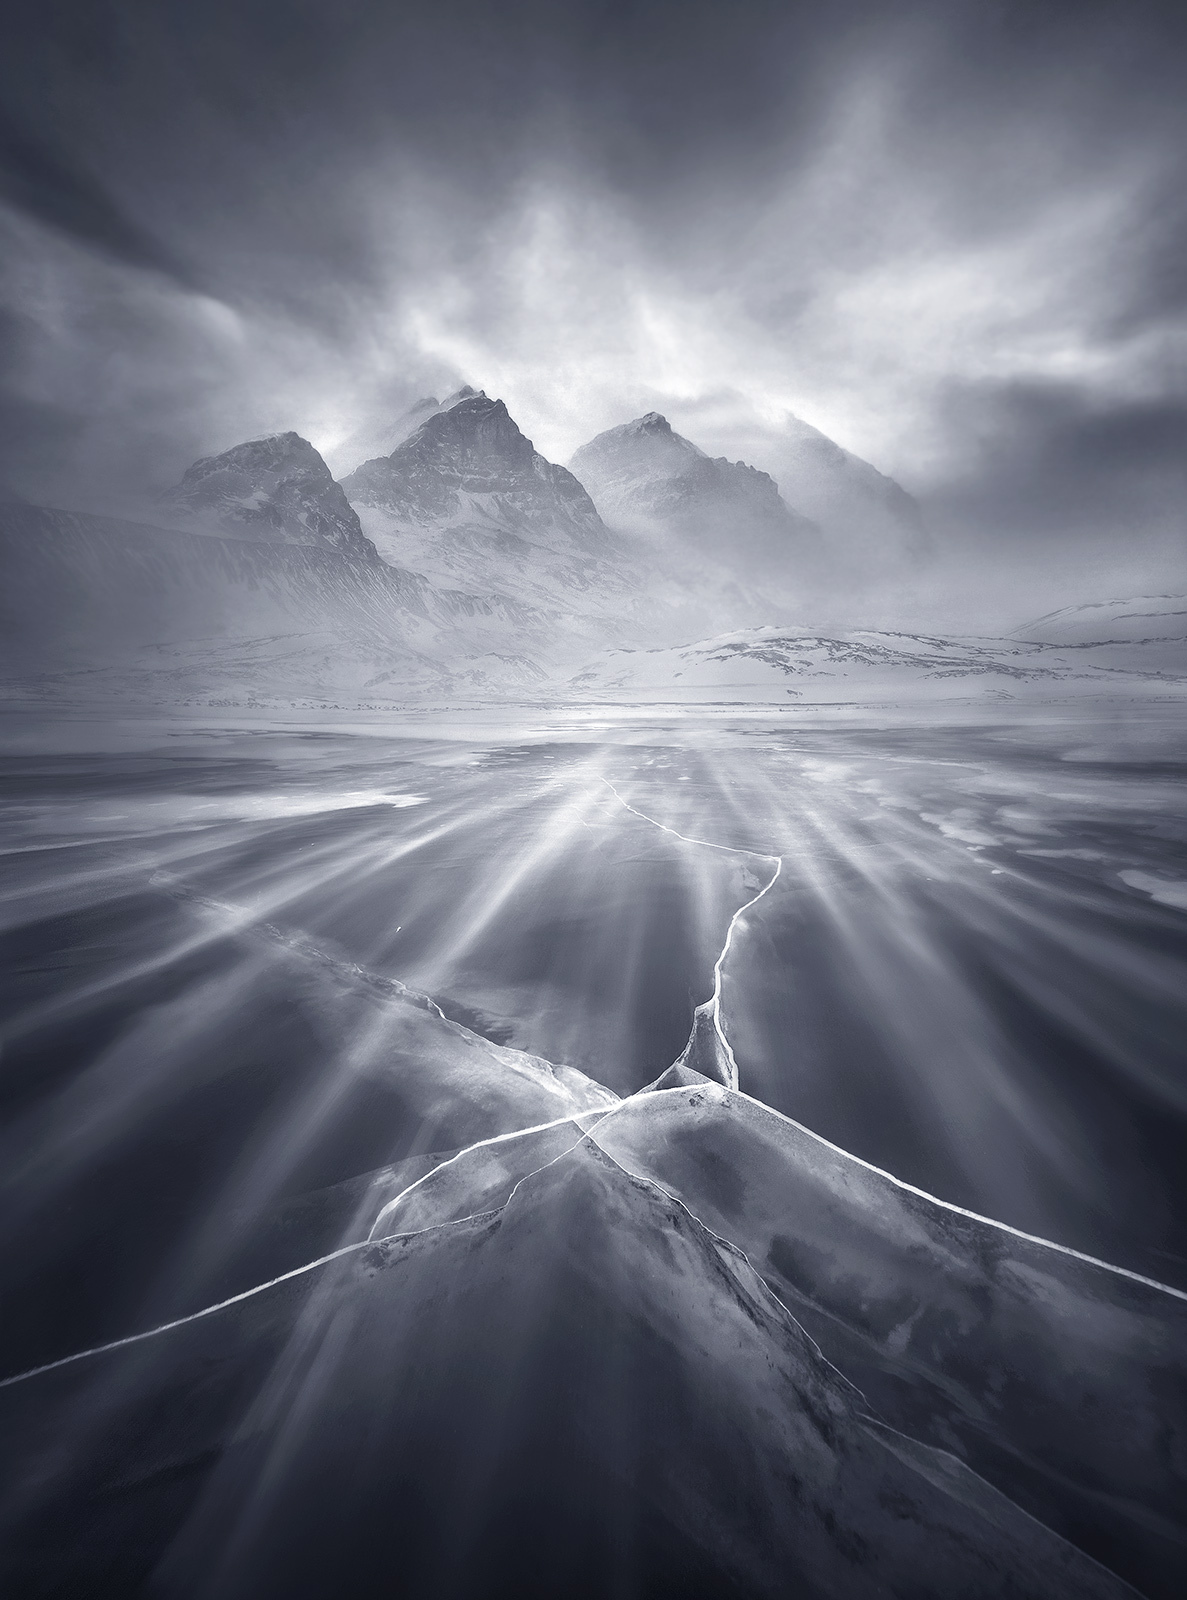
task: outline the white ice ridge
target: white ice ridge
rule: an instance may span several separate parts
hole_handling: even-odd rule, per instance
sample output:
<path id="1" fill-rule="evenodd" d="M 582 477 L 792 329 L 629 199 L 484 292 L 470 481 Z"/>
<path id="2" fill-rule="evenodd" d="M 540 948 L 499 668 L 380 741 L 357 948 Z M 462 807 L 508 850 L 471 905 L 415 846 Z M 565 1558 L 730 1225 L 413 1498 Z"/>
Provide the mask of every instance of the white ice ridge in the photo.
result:
<path id="1" fill-rule="evenodd" d="M 386 1239 L 404 1237 L 399 1232 L 356 1241 L 208 1306 L 156 1326 L 64 1356 L 19 1373 L 0 1379 L 0 1389 L 10 1387 L 76 1363 L 134 1345 L 206 1318 L 337 1260 L 370 1248 Z M 569 1153 L 588 1136 L 579 1120 L 566 1117 L 479 1141 L 457 1153 L 424 1176 L 429 1178 L 473 1151 L 499 1142 L 541 1132 L 572 1121 L 577 1131 L 574 1144 L 543 1165 L 549 1165 Z M 436 1226 L 451 1227 L 474 1218 L 466 1216 Z M 525 1180 L 535 1173 L 527 1173 L 514 1185 L 509 1200 Z M 400 1194 L 399 1199 L 416 1187 L 415 1183 Z M 432 1232 L 433 1227 L 411 1232 Z"/>
<path id="2" fill-rule="evenodd" d="M 770 1115 L 788 1124 L 823 1147 L 890 1183 L 895 1187 L 945 1211 L 993 1228 L 1008 1235 L 1072 1258 L 1180 1300 L 1187 1301 L 1187 1292 L 1126 1268 L 1065 1245 L 1025 1231 L 936 1196 L 846 1150 L 794 1119 L 740 1090 L 734 1090 L 737 1094 Z M 656 1092 L 679 1093 L 679 1089 Z M 624 1099 L 623 1108 L 630 1102 Z"/>
<path id="3" fill-rule="evenodd" d="M 570 1150 L 586 1136 L 587 1130 L 583 1128 L 579 1117 L 568 1116 L 537 1125 L 496 1135 L 459 1150 L 401 1191 L 381 1208 L 368 1236 L 370 1242 L 378 1242 L 385 1238 L 399 1236 L 395 1234 L 377 1232 L 383 1224 L 385 1217 L 394 1216 L 401 1204 L 416 1190 L 427 1187 L 430 1182 L 450 1167 L 458 1164 L 477 1150 L 489 1148 L 571 1123 L 579 1129 L 579 1134 Z M 461 1221 L 469 1218 L 454 1219 Z"/>
<path id="4" fill-rule="evenodd" d="M 739 1070 L 722 1020 L 722 996 L 723 964 L 730 950 L 735 929 L 744 915 L 768 893 L 778 879 L 783 867 L 783 857 L 687 836 L 642 812 L 625 800 L 611 782 L 603 776 L 601 780 L 625 809 L 646 822 L 684 842 L 737 855 L 744 855 L 775 863 L 775 869 L 767 883 L 748 901 L 735 912 L 728 925 L 725 940 L 713 968 L 713 991 L 710 1003 L 714 1029 L 727 1064 L 728 1088 L 739 1089 Z"/>
<path id="5" fill-rule="evenodd" d="M 299 1277 L 333 1261 L 368 1247 L 370 1241 L 364 1240 L 352 1243 L 218 1302 L 162 1324 L 57 1359 L 0 1380 L 0 1389 L 15 1385 L 78 1362 L 136 1344 L 213 1315 L 229 1307 L 247 1300 L 275 1286 Z"/>
<path id="6" fill-rule="evenodd" d="M 939 1208 L 993 1228 L 1001 1232 L 1070 1257 L 1179 1300 L 1187 1301 L 1187 1292 L 1134 1271 L 1024 1231 L 935 1196 L 846 1151 L 810 1129 L 743 1092 L 733 1091 L 765 1112 L 785 1122 L 838 1155 Z M 359 1240 L 211 1305 L 152 1328 L 73 1353 L 0 1380 L 0 1389 L 20 1384 L 60 1368 L 139 1343 L 203 1319 L 325 1265 L 401 1235 L 397 1233 Z M 551 1166 L 587 1139 L 616 1165 L 621 1166 L 576 1117 L 558 1119 L 478 1141 L 459 1151 L 408 1188 L 398 1199 L 445 1167 L 456 1162 L 474 1150 L 505 1140 L 543 1131 L 570 1120 L 581 1132 L 574 1145 L 543 1165 Z M 643 1089 L 627 1097 L 601 1117 L 595 1126 L 609 1120 L 635 1100 L 658 1095 L 684 1093 L 684 1089 L 657 1090 Z M 751 1265 L 744 1251 L 708 1228 L 678 1197 L 669 1195 L 697 1224 Z M 667 1195 L 657 1180 L 634 1173 L 630 1174 Z M 508 1202 L 533 1172 L 520 1177 L 508 1195 Z M 452 1227 L 473 1218 L 462 1218 L 437 1226 Z M 783 1306 L 794 1322 L 794 1315 Z"/>

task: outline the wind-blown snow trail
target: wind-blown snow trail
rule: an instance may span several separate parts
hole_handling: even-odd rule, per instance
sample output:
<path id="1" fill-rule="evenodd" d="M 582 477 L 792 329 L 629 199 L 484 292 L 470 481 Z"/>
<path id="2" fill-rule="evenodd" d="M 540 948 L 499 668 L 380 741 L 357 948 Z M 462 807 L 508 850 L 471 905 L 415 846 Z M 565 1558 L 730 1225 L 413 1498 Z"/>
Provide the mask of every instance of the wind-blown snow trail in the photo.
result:
<path id="1" fill-rule="evenodd" d="M 730 951 L 735 930 L 742 917 L 769 892 L 780 876 L 783 866 L 783 857 L 687 836 L 640 811 L 624 799 L 612 783 L 603 776 L 601 780 L 625 809 L 646 822 L 686 843 L 775 863 L 774 871 L 764 886 L 733 914 L 727 929 L 725 940 L 713 967 L 713 989 L 710 1004 L 714 1030 L 727 1064 L 727 1088 L 739 1089 L 739 1069 L 723 1023 L 722 1001 L 723 965 Z"/>

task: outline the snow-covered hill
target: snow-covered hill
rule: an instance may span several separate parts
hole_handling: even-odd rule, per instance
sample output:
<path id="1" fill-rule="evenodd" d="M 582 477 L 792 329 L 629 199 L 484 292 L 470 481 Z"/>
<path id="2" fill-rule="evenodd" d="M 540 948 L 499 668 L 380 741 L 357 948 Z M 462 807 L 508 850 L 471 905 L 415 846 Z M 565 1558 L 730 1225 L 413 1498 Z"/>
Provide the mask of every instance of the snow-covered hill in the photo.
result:
<path id="1" fill-rule="evenodd" d="M 596 697 L 698 701 L 841 703 L 856 700 L 893 701 L 901 699 L 991 697 L 1187 686 L 1187 647 L 1166 652 L 1140 644 L 1080 649 L 1031 643 L 1016 639 L 958 638 L 868 630 L 821 632 L 809 628 L 768 626 L 731 632 L 679 647 L 614 651 L 573 678 L 573 690 Z"/>
<path id="2" fill-rule="evenodd" d="M 1011 637 L 1036 642 L 1073 646 L 1124 643 L 1181 643 L 1187 639 L 1187 595 L 1143 596 L 1077 605 L 1055 611 L 1013 630 Z"/>

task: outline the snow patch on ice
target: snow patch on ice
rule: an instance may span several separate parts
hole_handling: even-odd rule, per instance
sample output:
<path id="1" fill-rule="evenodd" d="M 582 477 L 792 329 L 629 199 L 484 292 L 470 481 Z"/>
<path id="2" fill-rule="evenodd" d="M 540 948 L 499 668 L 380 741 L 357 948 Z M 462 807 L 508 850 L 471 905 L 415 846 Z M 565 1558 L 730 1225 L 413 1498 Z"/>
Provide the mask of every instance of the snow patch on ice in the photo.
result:
<path id="1" fill-rule="evenodd" d="M 1169 880 L 1135 869 L 1127 869 L 1119 872 L 1118 877 L 1129 886 L 1145 892 L 1156 902 L 1187 911 L 1187 880 Z"/>

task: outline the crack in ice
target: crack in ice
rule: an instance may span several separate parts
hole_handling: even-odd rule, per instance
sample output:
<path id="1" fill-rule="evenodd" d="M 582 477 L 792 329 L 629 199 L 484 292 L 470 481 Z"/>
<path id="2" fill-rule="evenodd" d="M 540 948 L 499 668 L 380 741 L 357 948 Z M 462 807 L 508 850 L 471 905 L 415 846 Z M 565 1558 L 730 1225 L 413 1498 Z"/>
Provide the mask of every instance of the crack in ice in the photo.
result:
<path id="1" fill-rule="evenodd" d="M 709 1003 L 715 1034 L 725 1059 L 727 1074 L 726 1087 L 737 1090 L 739 1086 L 739 1071 L 736 1059 L 725 1029 L 722 1014 L 723 966 L 731 948 L 735 930 L 743 917 L 771 890 L 781 874 L 784 862 L 782 856 L 718 843 L 688 836 L 648 815 L 626 801 L 611 782 L 603 777 L 600 781 L 611 790 L 619 804 L 638 818 L 686 843 L 775 863 L 775 870 L 764 886 L 748 901 L 734 912 L 727 929 L 725 940 L 713 966 L 713 992 Z"/>
<path id="2" fill-rule="evenodd" d="M 587 1130 L 581 1127 L 580 1121 L 575 1116 L 566 1116 L 545 1123 L 492 1136 L 459 1150 L 406 1187 L 382 1207 L 372 1227 L 369 1237 L 370 1242 L 377 1243 L 392 1237 L 399 1237 L 399 1233 L 376 1234 L 375 1229 L 379 1227 L 386 1212 L 395 1213 L 396 1208 L 412 1193 L 428 1185 L 430 1181 L 478 1150 L 492 1147 L 569 1124 L 573 1125 L 580 1129 L 580 1135 L 570 1150 L 576 1147 L 587 1134 Z M 458 1217 L 457 1221 L 468 1220 Z M 415 1232 L 428 1230 L 411 1230 Z M 551 1165 L 551 1161 L 543 1165 Z"/>
<path id="3" fill-rule="evenodd" d="M 203 1319 L 338 1260 L 393 1239 L 414 1237 L 505 1211 L 525 1181 L 569 1155 L 586 1140 L 627 1175 L 664 1195 L 715 1241 L 741 1257 L 765 1289 L 831 1368 L 817 1343 L 757 1270 L 744 1250 L 706 1225 L 683 1199 L 665 1189 L 655 1178 L 632 1172 L 599 1143 L 592 1129 L 583 1129 L 575 1144 L 519 1178 L 500 1206 L 423 1229 L 356 1241 L 211 1305 L 152 1328 L 73 1353 L 0 1380 L 0 1389 L 14 1386 L 56 1370 L 139 1343 Z M 1179 1300 L 1187 1301 L 1187 1292 L 1062 1244 L 1028 1233 L 935 1196 L 846 1151 L 787 1116 L 735 1089 L 736 1093 L 842 1157 L 937 1207 L 1129 1280 Z M 478 1141 L 454 1154 L 400 1194 L 398 1199 L 474 1150 L 520 1136 L 548 1130 L 570 1120 L 580 1129 L 578 1118 L 561 1118 Z M 658 1090 L 644 1087 L 598 1117 L 598 1127 L 643 1096 L 684 1093 L 684 1089 Z M 841 1374 L 846 1385 L 860 1395 L 861 1391 Z"/>
<path id="4" fill-rule="evenodd" d="M 479 1140 L 455 1153 L 401 1192 L 381 1210 L 380 1215 L 437 1174 L 479 1149 L 572 1123 L 580 1132 L 574 1144 L 520 1177 L 499 1206 L 428 1227 L 358 1240 L 203 1308 L 154 1327 L 74 1353 L 0 1379 L 0 1390 L 77 1363 L 131 1346 L 211 1316 L 333 1262 L 393 1240 L 412 1237 L 502 1213 L 529 1179 L 562 1160 L 587 1141 L 626 1175 L 661 1194 L 716 1243 L 741 1259 L 768 1295 L 846 1387 L 865 1400 L 863 1393 L 837 1370 L 739 1246 L 713 1231 L 681 1197 L 666 1190 L 655 1178 L 631 1171 L 615 1158 L 581 1122 L 582 1116 L 594 1116 L 598 1127 L 637 1100 L 654 1094 L 683 1093 L 683 1089 L 659 1090 L 647 1086 L 600 1112 L 593 1109 Z M 715 967 L 711 1006 L 715 1031 L 728 1062 L 731 1081 L 725 1087 L 844 1159 L 939 1208 L 1187 1302 L 1187 1291 L 975 1212 L 927 1192 L 843 1148 L 739 1088 L 737 1064 L 721 1019 L 722 969 L 740 919 L 771 890 L 782 872 L 784 857 L 685 835 L 632 806 L 605 777 L 600 779 L 624 809 L 650 825 L 686 843 L 776 863 L 774 872 L 761 889 L 732 915 Z M 273 924 L 256 923 L 256 928 L 298 954 L 312 957 L 392 995 L 424 1004 L 462 1034 L 472 1031 L 448 1018 L 430 997 L 359 966 L 328 955 L 301 934 L 294 937 Z M 194 892 L 168 872 L 157 872 L 151 880 L 157 886 L 223 914 L 243 915 L 243 909 Z M 886 1432 L 910 1439 L 871 1416 Z"/>
<path id="5" fill-rule="evenodd" d="M 134 1345 L 206 1318 L 331 1263 L 394 1239 L 411 1237 L 464 1223 L 485 1215 L 494 1215 L 503 1210 L 526 1180 L 567 1155 L 588 1137 L 588 1132 L 574 1118 L 562 1118 L 479 1141 L 457 1152 L 395 1198 L 400 1199 L 418 1185 L 473 1151 L 506 1140 L 548 1130 L 571 1120 L 580 1132 L 573 1145 L 517 1180 L 506 1201 L 490 1210 L 417 1229 L 358 1240 L 210 1305 L 166 1322 L 56 1359 L 0 1379 L 0 1389 L 10 1387 L 76 1363 Z"/>

